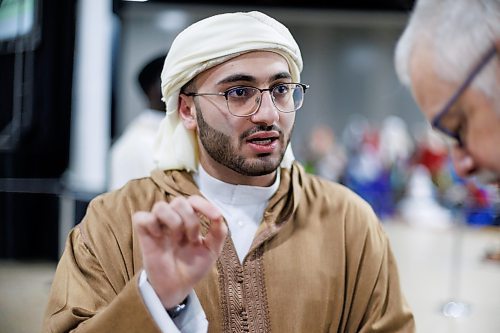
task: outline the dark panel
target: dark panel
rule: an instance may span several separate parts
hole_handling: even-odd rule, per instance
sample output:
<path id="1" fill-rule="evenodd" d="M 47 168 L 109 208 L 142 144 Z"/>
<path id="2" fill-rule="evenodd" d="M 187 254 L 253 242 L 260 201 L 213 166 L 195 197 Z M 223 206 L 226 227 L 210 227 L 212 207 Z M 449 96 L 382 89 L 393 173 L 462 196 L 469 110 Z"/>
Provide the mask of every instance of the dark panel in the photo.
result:
<path id="1" fill-rule="evenodd" d="M 76 0 L 59 1 L 37 1 L 39 28 L 32 33 L 39 34 L 32 41 L 31 45 L 20 46 L 13 41 L 0 47 L 0 69 L 2 73 L 0 83 L 0 130 L 4 133 L 12 133 L 16 135 L 3 135 L 0 147 L 0 176 L 4 181 L 0 183 L 5 185 L 5 179 L 12 179 L 14 184 L 22 184 L 13 190 L 0 185 L 0 257 L 9 258 L 56 258 L 58 247 L 58 197 L 54 190 L 55 186 L 47 185 L 57 181 L 67 167 L 69 159 L 69 141 L 71 109 L 72 83 Z M 12 118 L 19 114 L 14 110 L 22 110 L 23 114 L 18 126 L 13 126 Z M 17 182 L 20 178 L 29 181 Z M 47 178 L 47 182 L 39 181 Z"/>
<path id="2" fill-rule="evenodd" d="M 57 195 L 21 193 L 2 193 L 0 196 L 1 200 L 0 209 L 2 213 L 2 219 L 8 223 L 3 223 L 2 238 L 5 237 L 2 241 L 1 254 L 1 258 L 26 259 L 46 259 L 53 260 L 57 258 L 58 252 L 58 222 L 59 199 Z"/>

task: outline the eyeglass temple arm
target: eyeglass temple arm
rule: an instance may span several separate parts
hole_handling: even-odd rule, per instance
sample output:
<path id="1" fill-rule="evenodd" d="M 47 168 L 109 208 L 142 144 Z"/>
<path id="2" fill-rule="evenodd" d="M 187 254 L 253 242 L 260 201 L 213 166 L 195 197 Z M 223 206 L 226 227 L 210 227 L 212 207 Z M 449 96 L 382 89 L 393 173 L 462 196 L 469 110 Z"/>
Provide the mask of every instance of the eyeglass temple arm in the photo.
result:
<path id="1" fill-rule="evenodd" d="M 489 48 L 487 52 L 471 71 L 464 82 L 463 82 L 459 88 L 448 102 L 439 113 L 435 117 L 432 122 L 432 126 L 438 127 L 439 122 L 443 116 L 451 106 L 455 104 L 458 99 L 471 83 L 472 81 L 489 61 L 494 57 L 497 52 L 496 46 L 494 45 Z"/>

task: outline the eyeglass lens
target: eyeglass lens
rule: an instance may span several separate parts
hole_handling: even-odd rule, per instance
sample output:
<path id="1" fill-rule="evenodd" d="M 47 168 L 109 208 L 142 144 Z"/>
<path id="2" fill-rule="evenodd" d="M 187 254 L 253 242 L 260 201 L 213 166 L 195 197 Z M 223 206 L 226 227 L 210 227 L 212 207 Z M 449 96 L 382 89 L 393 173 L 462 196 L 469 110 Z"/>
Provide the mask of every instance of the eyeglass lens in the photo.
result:
<path id="1" fill-rule="evenodd" d="M 247 116 L 256 112 L 261 103 L 262 95 L 268 89 L 261 90 L 254 87 L 234 87 L 225 93 L 229 111 L 234 115 L 239 116 Z M 277 109 L 282 112 L 293 112 L 297 110 L 302 106 L 304 95 L 304 90 L 302 86 L 298 84 L 280 84 L 270 89 L 272 100 Z"/>

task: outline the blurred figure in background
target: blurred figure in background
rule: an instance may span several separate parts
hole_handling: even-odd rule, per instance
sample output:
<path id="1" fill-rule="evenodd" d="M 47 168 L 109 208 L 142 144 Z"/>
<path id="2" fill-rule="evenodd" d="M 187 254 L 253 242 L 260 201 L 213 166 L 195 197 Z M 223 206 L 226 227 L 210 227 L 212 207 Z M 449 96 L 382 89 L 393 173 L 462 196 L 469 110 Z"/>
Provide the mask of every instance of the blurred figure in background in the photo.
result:
<path id="1" fill-rule="evenodd" d="M 151 171 L 155 168 L 153 148 L 159 126 L 165 115 L 165 105 L 161 98 L 161 83 L 160 76 L 165 58 L 165 55 L 161 55 L 147 62 L 140 71 L 137 77 L 137 81 L 145 98 L 147 99 L 147 108 L 142 111 L 127 127 L 121 136 L 115 141 L 110 150 L 110 174 L 109 189 L 114 190 L 124 185 L 128 180 L 142 177 L 149 176 Z"/>
<path id="2" fill-rule="evenodd" d="M 384 163 L 388 166 L 406 161 L 408 161 L 411 155 L 413 154 L 414 146 L 413 140 L 409 132 L 406 124 L 404 120 L 397 116 L 391 115 L 383 119 L 380 131 L 380 147 L 381 153 Z"/>
<path id="3" fill-rule="evenodd" d="M 395 206 L 405 193 L 407 181 L 409 177 L 408 173 L 409 165 L 411 157 L 414 153 L 414 143 L 407 126 L 404 120 L 398 116 L 391 115 L 383 119 L 380 131 L 380 156 L 385 169 L 389 172 L 392 205 Z"/>
<path id="4" fill-rule="evenodd" d="M 421 165 L 427 168 L 432 181 L 440 194 L 444 194 L 445 190 L 451 185 L 452 179 L 452 175 L 450 175 L 448 165 L 449 160 L 447 144 L 440 135 L 435 132 L 430 126 L 422 126 L 416 134 L 416 145 L 412 160 L 412 165 Z"/>
<path id="5" fill-rule="evenodd" d="M 419 164 L 414 166 L 410 169 L 405 195 L 399 202 L 397 206 L 399 217 L 406 223 L 413 226 L 430 228 L 445 229 L 452 226 L 452 216 L 451 212 L 440 204 L 439 199 L 435 192 L 436 188 L 432 180 L 429 169 L 423 165 Z"/>
<path id="6" fill-rule="evenodd" d="M 442 134 L 452 142 L 451 152 L 454 168 L 460 177 L 475 177 L 484 184 L 492 184 L 497 187 L 496 193 L 498 199 L 498 188 L 500 177 L 500 1 L 496 0 L 417 0 L 408 24 L 397 45 L 395 53 L 395 62 L 397 73 L 401 81 L 409 87 L 419 107 L 434 129 Z"/>
<path id="7" fill-rule="evenodd" d="M 378 216 L 383 220 L 390 219 L 394 212 L 394 199 L 391 184 L 391 170 L 386 164 L 382 155 L 381 144 L 381 134 L 379 128 L 362 117 L 353 117 L 346 128 L 343 134 L 343 139 L 344 143 L 348 148 L 349 154 L 347 167 L 343 179 L 343 183 L 369 202 Z"/>
<path id="8" fill-rule="evenodd" d="M 327 125 L 318 125 L 313 128 L 307 141 L 307 145 L 305 154 L 306 158 L 305 168 L 308 172 L 313 173 L 332 181 L 340 182 L 344 172 L 347 162 L 347 156 L 344 147 L 337 141 L 333 129 Z"/>

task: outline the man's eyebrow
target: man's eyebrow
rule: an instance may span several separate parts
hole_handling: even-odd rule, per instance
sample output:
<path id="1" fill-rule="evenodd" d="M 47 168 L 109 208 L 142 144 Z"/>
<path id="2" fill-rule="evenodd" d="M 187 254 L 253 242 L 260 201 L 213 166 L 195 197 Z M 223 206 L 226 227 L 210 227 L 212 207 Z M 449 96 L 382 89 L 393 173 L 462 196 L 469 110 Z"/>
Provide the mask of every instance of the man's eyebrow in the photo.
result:
<path id="1" fill-rule="evenodd" d="M 287 72 L 281 72 L 276 74 L 272 77 L 272 81 L 278 80 L 281 79 L 291 79 L 291 74 Z"/>
<path id="2" fill-rule="evenodd" d="M 255 82 L 257 81 L 255 77 L 247 74 L 236 73 L 236 74 L 231 75 L 217 82 L 217 84 L 222 84 L 238 82 L 240 81 Z"/>
<path id="3" fill-rule="evenodd" d="M 244 81 L 245 82 L 250 82 L 254 83 L 258 81 L 256 77 L 253 76 L 248 74 L 247 74 L 238 73 L 231 75 L 217 82 L 218 86 L 220 84 L 224 84 Z M 287 79 L 291 78 L 291 74 L 287 72 L 281 72 L 272 76 L 269 81 L 275 81 L 281 79 Z"/>

